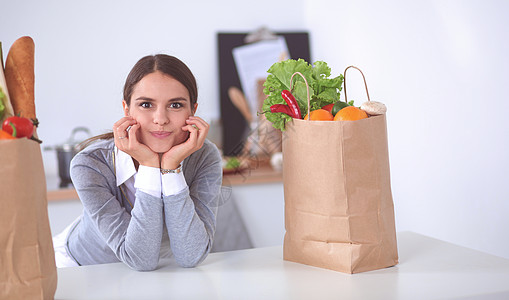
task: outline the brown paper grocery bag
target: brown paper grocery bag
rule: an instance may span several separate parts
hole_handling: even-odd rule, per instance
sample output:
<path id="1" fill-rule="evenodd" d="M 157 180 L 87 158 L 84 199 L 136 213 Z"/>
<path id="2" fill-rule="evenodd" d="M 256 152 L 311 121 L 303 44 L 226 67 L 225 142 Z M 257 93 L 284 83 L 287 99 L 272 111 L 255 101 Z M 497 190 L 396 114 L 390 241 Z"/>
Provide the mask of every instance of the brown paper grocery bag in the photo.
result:
<path id="1" fill-rule="evenodd" d="M 390 181 L 386 118 L 385 114 L 355 121 L 312 121 L 295 119 L 286 125 L 286 129 L 283 134 L 283 172 L 285 207 L 284 259 L 291 261 L 348 273 L 357 273 L 397 265 L 398 259 L 393 202 Z"/>
<path id="2" fill-rule="evenodd" d="M 56 290 L 57 276 L 52 239 L 49 223 L 47 206 L 46 185 L 40 146 L 37 142 L 24 138 L 12 140 L 0 140 L 0 273 L 0 299 L 53 299 Z"/>

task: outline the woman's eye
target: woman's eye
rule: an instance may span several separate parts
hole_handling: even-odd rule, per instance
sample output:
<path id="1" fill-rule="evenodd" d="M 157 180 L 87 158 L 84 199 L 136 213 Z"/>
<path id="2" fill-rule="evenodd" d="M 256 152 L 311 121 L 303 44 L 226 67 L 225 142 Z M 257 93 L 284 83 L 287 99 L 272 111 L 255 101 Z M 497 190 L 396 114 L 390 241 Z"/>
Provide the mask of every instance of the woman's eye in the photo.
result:
<path id="1" fill-rule="evenodd" d="M 170 104 L 169 107 L 173 109 L 177 109 L 182 107 L 183 105 L 180 103 L 178 102 L 174 102 Z"/>
<path id="2" fill-rule="evenodd" d="M 152 106 L 150 102 L 141 102 L 139 106 L 143 108 L 150 108 Z"/>

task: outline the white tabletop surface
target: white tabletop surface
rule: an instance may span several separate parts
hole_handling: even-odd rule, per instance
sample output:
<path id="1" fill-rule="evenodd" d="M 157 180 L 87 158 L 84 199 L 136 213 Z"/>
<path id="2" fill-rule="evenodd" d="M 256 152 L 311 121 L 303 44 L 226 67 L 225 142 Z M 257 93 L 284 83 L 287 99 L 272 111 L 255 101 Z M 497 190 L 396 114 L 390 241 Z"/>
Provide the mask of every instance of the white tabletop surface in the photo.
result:
<path id="1" fill-rule="evenodd" d="M 395 267 L 351 275 L 282 260 L 282 246 L 217 253 L 210 254 L 204 262 L 197 267 L 188 269 L 181 268 L 169 261 L 161 262 L 159 269 L 151 272 L 137 272 L 120 263 L 58 269 L 58 285 L 55 299 L 489 299 L 509 299 L 509 260 L 441 241 L 411 232 L 398 233 L 398 246 L 400 263 Z"/>

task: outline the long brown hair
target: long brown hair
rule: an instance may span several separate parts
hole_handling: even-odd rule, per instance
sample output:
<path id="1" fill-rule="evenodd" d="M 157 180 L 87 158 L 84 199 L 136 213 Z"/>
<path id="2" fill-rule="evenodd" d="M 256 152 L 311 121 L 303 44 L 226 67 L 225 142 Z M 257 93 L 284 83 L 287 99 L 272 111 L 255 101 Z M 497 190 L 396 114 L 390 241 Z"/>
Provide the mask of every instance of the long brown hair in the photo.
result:
<path id="1" fill-rule="evenodd" d="M 164 54 L 158 54 L 156 55 L 149 55 L 142 58 L 135 64 L 128 75 L 124 85 L 123 98 L 126 102 L 128 107 L 130 106 L 131 98 L 132 94 L 137 83 L 143 79 L 147 75 L 159 71 L 175 79 L 185 86 L 189 93 L 191 105 L 193 108 L 197 102 L 198 94 L 196 79 L 189 68 L 182 61 L 175 57 Z M 114 137 L 112 132 L 106 133 L 92 137 L 84 141 L 78 145 L 79 151 L 98 140 L 111 139 Z"/>

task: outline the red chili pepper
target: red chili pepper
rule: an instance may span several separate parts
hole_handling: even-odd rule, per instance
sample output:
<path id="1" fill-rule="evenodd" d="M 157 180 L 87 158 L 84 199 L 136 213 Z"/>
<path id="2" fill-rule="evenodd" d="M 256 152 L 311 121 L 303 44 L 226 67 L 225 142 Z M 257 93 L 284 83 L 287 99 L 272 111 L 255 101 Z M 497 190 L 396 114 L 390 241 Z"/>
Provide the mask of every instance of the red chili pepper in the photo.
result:
<path id="1" fill-rule="evenodd" d="M 284 99 L 292 111 L 294 116 L 294 118 L 301 119 L 302 119 L 301 111 L 296 99 L 295 98 L 291 93 L 291 92 L 287 90 L 283 90 L 281 94 L 283 99 Z"/>
<path id="2" fill-rule="evenodd" d="M 295 118 L 295 116 L 293 113 L 293 112 L 289 106 L 282 104 L 275 104 L 270 107 L 271 112 L 274 113 L 283 113 L 288 115 L 293 118 Z"/>

